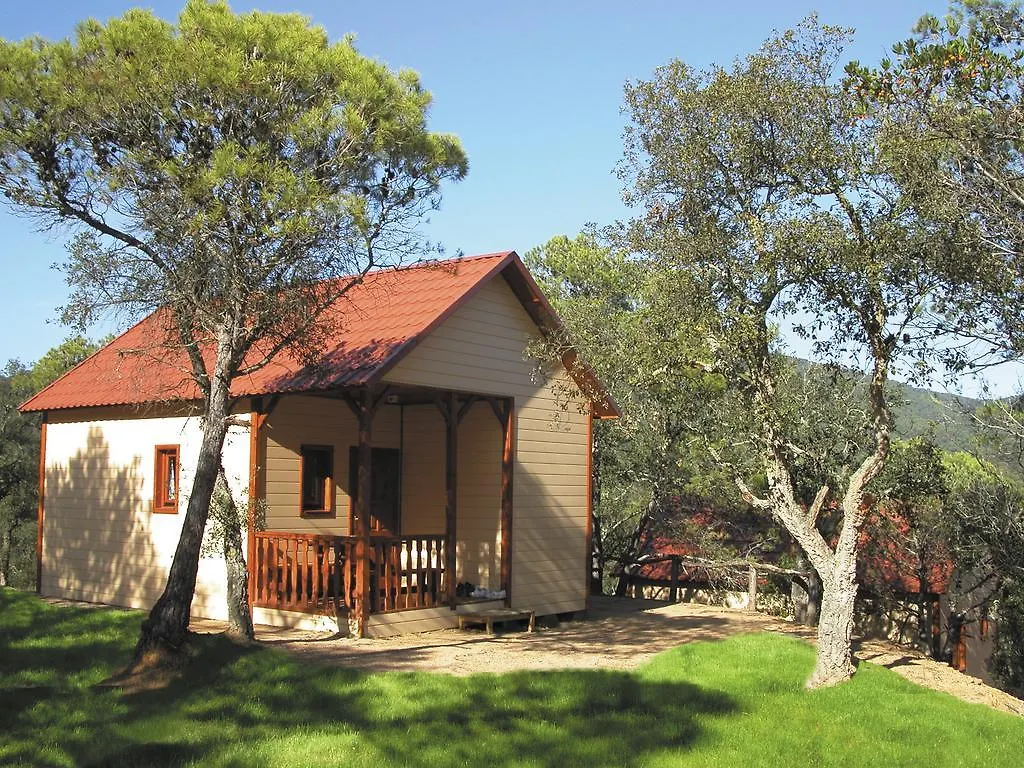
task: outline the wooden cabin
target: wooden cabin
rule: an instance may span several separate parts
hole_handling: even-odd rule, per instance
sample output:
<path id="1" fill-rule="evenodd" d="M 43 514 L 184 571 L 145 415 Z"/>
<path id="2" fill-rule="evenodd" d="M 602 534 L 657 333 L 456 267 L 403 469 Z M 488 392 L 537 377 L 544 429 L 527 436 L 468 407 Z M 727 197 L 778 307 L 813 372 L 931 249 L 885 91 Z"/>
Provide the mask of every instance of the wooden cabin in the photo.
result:
<path id="1" fill-rule="evenodd" d="M 603 391 L 584 364 L 574 359 L 541 375 L 526 347 L 543 330 L 558 329 L 559 320 L 514 251 L 371 273 L 334 308 L 334 324 L 315 365 L 280 352 L 267 366 L 232 383 L 236 411 L 222 458 L 235 497 L 255 501 L 247 535 L 250 597 L 257 622 L 379 636 L 454 626 L 456 611 L 475 600 L 545 615 L 586 609 L 590 559 L 590 474 L 592 419 L 616 417 L 616 406 Z M 201 437 L 195 391 L 182 352 L 153 342 L 167 335 L 157 311 L 21 406 L 23 411 L 44 412 L 39 521 L 40 593 L 51 596 L 140 608 L 150 608 L 162 591 L 180 530 Z M 219 618 L 226 616 L 224 561 L 213 551 L 202 558 L 192 610 L 195 616 Z"/>

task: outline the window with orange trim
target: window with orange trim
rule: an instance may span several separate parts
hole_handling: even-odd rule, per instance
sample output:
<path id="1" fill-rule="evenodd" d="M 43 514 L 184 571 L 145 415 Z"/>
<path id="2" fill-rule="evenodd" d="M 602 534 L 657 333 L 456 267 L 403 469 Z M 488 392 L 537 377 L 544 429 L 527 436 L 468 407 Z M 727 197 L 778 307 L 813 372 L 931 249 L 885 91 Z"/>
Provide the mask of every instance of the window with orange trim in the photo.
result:
<path id="1" fill-rule="evenodd" d="M 178 513 L 178 508 L 180 469 L 180 453 L 178 445 L 158 445 L 155 449 L 155 461 L 153 511 L 159 513 Z"/>
<path id="2" fill-rule="evenodd" d="M 300 510 L 302 515 L 320 515 L 329 516 L 334 514 L 334 454 L 332 446 L 302 445 L 300 449 L 301 463 L 301 479 Z"/>

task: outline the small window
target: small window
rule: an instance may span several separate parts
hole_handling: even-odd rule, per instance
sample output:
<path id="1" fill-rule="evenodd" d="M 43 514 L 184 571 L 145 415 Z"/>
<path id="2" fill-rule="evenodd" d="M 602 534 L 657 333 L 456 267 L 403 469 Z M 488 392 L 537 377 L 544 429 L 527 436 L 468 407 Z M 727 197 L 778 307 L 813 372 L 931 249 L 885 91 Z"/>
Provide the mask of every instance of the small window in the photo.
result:
<path id="1" fill-rule="evenodd" d="M 301 511 L 303 515 L 333 515 L 333 464 L 333 448 L 329 446 L 305 446 L 301 446 Z"/>
<path id="2" fill-rule="evenodd" d="M 179 445 L 162 445 L 156 446 L 155 454 L 154 491 L 153 508 L 154 512 L 163 513 L 178 513 L 178 507 L 180 470 Z"/>

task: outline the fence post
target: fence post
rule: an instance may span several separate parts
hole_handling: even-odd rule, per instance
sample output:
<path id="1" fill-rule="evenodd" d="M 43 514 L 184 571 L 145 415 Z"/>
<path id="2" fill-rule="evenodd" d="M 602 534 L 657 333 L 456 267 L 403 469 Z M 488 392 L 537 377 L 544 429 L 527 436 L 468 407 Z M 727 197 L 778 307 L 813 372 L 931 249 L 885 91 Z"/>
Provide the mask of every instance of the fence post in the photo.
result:
<path id="1" fill-rule="evenodd" d="M 747 609 L 756 612 L 757 584 L 757 571 L 755 566 L 752 563 L 748 568 L 748 604 Z"/>
<path id="2" fill-rule="evenodd" d="M 676 603 L 678 600 L 678 591 L 680 571 L 680 557 L 673 556 L 671 559 L 671 581 L 669 599 L 671 603 Z"/>

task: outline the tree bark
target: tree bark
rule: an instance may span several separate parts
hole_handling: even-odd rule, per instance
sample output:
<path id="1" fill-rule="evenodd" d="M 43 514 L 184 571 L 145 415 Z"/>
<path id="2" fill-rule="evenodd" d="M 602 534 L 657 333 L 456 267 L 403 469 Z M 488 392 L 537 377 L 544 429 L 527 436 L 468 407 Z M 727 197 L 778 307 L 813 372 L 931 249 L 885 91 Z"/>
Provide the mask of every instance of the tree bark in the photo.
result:
<path id="1" fill-rule="evenodd" d="M 816 665 L 807 684 L 808 688 L 828 687 L 848 680 L 854 673 L 851 648 L 854 611 L 857 592 L 856 571 L 856 559 L 848 553 L 837 552 L 832 572 L 822 576 L 822 605 L 818 628 L 818 647 Z"/>
<path id="2" fill-rule="evenodd" d="M 252 618 L 249 602 L 247 570 L 244 553 L 244 546 L 240 527 L 241 517 L 228 483 L 222 464 L 219 469 L 218 481 L 223 488 L 225 503 L 225 522 L 223 534 L 222 551 L 226 563 L 228 627 L 227 634 L 233 638 L 251 643 L 255 638 Z"/>
<path id="3" fill-rule="evenodd" d="M 600 516 L 595 512 L 592 516 L 592 570 L 590 584 L 591 594 L 599 595 L 603 593 L 604 565 L 604 559 L 601 520 Z"/>
<path id="4" fill-rule="evenodd" d="M 820 618 L 822 594 L 821 579 L 813 568 L 808 566 L 806 558 L 799 556 L 796 567 L 800 570 L 809 570 L 805 579 L 794 576 L 791 587 L 791 597 L 794 609 L 794 618 L 797 623 L 807 626 L 817 626 Z"/>
<path id="5" fill-rule="evenodd" d="M 0 587 L 6 587 L 9 583 L 9 579 L 11 552 L 11 548 L 13 536 L 12 531 L 12 521 L 4 520 L 2 523 L 2 531 L 0 531 Z"/>
<path id="6" fill-rule="evenodd" d="M 808 576 L 808 598 L 804 623 L 808 626 L 816 626 L 819 624 L 822 607 L 822 598 L 823 588 L 821 580 L 817 573 L 812 569 Z"/>
<path id="7" fill-rule="evenodd" d="M 229 379 L 224 351 L 222 347 L 218 351 L 218 368 L 211 380 L 203 426 L 203 435 L 191 491 L 181 532 L 169 572 L 165 589 L 142 625 L 133 659 L 126 672 L 130 674 L 164 663 L 179 654 L 186 639 L 203 538 L 211 500 L 219 471 L 229 412 Z"/>
<path id="8" fill-rule="evenodd" d="M 590 594 L 603 595 L 604 561 L 604 554 L 601 519 L 600 513 L 602 452 L 600 447 L 601 441 L 599 437 L 592 442 L 591 491 L 591 523 L 592 527 L 591 554 Z"/>

